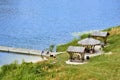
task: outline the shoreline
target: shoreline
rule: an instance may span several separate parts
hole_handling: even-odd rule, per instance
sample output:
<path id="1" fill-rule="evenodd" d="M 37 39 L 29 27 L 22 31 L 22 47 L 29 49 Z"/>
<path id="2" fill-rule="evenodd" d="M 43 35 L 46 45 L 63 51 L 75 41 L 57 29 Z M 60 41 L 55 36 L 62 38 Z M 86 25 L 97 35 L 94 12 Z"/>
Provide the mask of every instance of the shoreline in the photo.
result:
<path id="1" fill-rule="evenodd" d="M 72 41 L 75 39 L 79 39 L 82 35 L 92 33 L 94 31 L 100 31 L 105 29 L 97 29 L 95 30 L 91 30 L 78 32 L 72 32 L 71 35 L 72 36 L 74 37 L 70 40 L 64 43 L 60 43 L 55 46 L 63 45 Z M 110 26 L 109 28 L 111 28 Z M 107 29 L 108 29 L 108 28 L 107 27 Z"/>
<path id="2" fill-rule="evenodd" d="M 40 62 L 45 60 L 38 59 L 40 60 L 37 59 L 35 59 L 31 61 L 25 61 L 27 62 L 31 62 L 35 63 Z M 88 33 L 95 31 L 96 30 L 89 30 L 91 31 L 79 32 L 82 33 L 83 36 L 85 34 Z M 70 42 L 66 42 L 65 44 L 62 44 L 63 45 L 67 44 L 68 43 Z M 60 43 L 58 46 L 57 44 L 58 47 L 60 45 L 61 46 L 61 45 Z M 57 51 L 58 53 L 60 52 L 58 51 Z M 111 28 L 111 27 L 110 26 L 110 28 Z M 108 27 L 108 29 L 109 29 L 109 28 Z M 74 39 L 73 38 L 73 40 L 74 40 Z M 71 41 L 72 43 L 72 40 Z"/>
<path id="3" fill-rule="evenodd" d="M 7 60 L 2 62 L 6 64 L 1 64 L 0 66 L 12 64 L 12 63 L 17 62 L 18 64 L 22 64 L 22 62 L 30 63 L 30 62 L 34 63 L 38 63 L 39 62 L 48 60 L 47 57 L 48 56 L 49 58 L 49 55 L 45 55 L 43 58 L 40 56 L 24 55 L 22 54 L 9 53 L 1 52 L 0 54 L 2 55 L 6 55 L 6 57 L 1 56 L 3 57 L 1 59 L 2 61 L 5 57 L 6 59 Z M 63 52 L 53 52 L 52 54 L 57 56 L 58 55 L 62 53 Z M 7 61 L 8 61 L 8 62 L 7 63 Z"/>

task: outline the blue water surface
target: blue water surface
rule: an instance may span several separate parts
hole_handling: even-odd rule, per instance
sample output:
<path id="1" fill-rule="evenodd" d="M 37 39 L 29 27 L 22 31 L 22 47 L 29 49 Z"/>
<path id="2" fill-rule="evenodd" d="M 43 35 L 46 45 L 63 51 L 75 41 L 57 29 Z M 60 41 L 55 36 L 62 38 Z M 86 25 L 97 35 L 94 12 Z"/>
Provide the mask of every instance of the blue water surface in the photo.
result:
<path id="1" fill-rule="evenodd" d="M 10 46 L 15 47 L 26 48 L 42 50 L 46 48 L 48 48 L 49 45 L 54 44 L 56 45 L 59 44 L 65 43 L 69 41 L 75 37 L 71 35 L 73 34 L 71 33 L 77 32 L 81 32 L 85 31 L 94 30 L 104 29 L 113 26 L 119 25 L 120 23 L 120 0 L 0 0 L 0 45 L 5 46 Z"/>
<path id="2" fill-rule="evenodd" d="M 0 45 L 28 48 L 38 49 L 40 50 L 46 48 L 51 44 L 59 44 L 64 43 L 71 40 L 73 37 L 70 33 L 76 32 L 87 31 L 91 30 L 102 29 L 120 24 L 120 0 L 72 0 L 0 0 Z"/>

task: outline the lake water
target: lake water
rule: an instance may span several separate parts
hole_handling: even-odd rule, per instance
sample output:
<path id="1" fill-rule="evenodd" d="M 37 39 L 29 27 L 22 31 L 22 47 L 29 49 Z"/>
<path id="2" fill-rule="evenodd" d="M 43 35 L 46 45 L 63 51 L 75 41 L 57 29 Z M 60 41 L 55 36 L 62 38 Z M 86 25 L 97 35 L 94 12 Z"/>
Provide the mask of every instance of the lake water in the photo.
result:
<path id="1" fill-rule="evenodd" d="M 69 41 L 74 38 L 73 32 L 74 33 L 86 31 L 102 29 L 107 28 L 113 26 L 120 25 L 120 0 L 108 0 L 110 1 L 104 0 L 0 0 L 0 45 L 5 46 L 10 46 L 15 47 L 26 48 L 42 50 L 46 48 L 48 48 L 49 45 L 53 44 L 55 45 L 64 43 Z M 0 58 L 4 57 L 6 61 L 13 61 L 9 57 L 10 55 L 5 56 L 4 53 L 0 53 Z M 0 59 L 0 64 L 2 63 Z M 20 56 L 20 58 L 24 58 L 22 57 Z"/>
<path id="2" fill-rule="evenodd" d="M 31 62 L 35 63 L 36 62 L 44 60 L 39 56 L 32 56 L 28 55 L 30 56 L 27 55 L 23 55 L 11 53 L 0 53 L 0 66 L 5 65 L 3 64 L 8 64 L 16 62 L 16 61 L 20 64 L 25 61 L 26 62 Z"/>

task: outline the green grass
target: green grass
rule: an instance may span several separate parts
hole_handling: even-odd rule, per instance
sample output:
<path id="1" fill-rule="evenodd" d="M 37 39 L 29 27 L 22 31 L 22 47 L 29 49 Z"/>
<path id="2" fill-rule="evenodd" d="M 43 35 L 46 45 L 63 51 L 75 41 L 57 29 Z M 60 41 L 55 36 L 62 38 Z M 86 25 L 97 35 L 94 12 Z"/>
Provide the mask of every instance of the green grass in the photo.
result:
<path id="1" fill-rule="evenodd" d="M 66 50 L 68 47 L 69 46 L 80 46 L 76 43 L 80 40 L 78 39 L 73 39 L 72 41 L 65 44 L 59 45 L 57 46 L 56 50 L 57 52 L 61 52 L 66 51 Z"/>
<path id="2" fill-rule="evenodd" d="M 114 28 L 110 28 L 110 30 L 108 30 L 110 34 L 110 36 L 108 38 L 108 44 L 104 49 L 105 52 L 110 52 L 111 51 L 115 53 L 119 53 L 120 51 L 120 44 L 119 46 L 120 42 L 120 26 L 118 26 Z"/>
<path id="3" fill-rule="evenodd" d="M 24 63 L 24 62 L 20 65 L 16 63 L 11 64 L 9 65 L 5 65 L 1 67 L 0 74 L 0 80 L 120 80 L 120 46 L 119 47 L 120 41 L 120 34 L 116 33 L 115 34 L 112 30 L 114 29 L 111 29 L 110 32 L 111 36 L 108 37 L 108 45 L 104 48 L 105 52 L 111 52 L 114 54 L 106 55 L 106 54 L 98 56 L 91 58 L 90 59 L 87 64 L 81 65 L 69 65 L 65 64 L 65 61 L 67 61 L 69 56 L 66 52 L 59 55 L 57 57 L 55 61 L 57 62 L 54 65 L 53 62 L 54 61 L 51 57 L 48 61 L 45 61 L 33 64 L 34 63 Z M 72 44 L 75 45 L 76 45 L 77 40 L 73 43 Z M 118 26 L 117 28 L 119 28 Z M 71 46 L 71 42 L 70 44 Z"/>
<path id="4" fill-rule="evenodd" d="M 68 46 L 80 46 L 78 43 L 78 41 L 87 37 L 88 37 L 89 34 L 82 34 L 84 35 L 80 36 L 80 39 L 74 39 L 71 41 L 65 44 L 59 45 L 57 46 L 56 51 L 59 52 L 63 52 L 67 50 Z"/>

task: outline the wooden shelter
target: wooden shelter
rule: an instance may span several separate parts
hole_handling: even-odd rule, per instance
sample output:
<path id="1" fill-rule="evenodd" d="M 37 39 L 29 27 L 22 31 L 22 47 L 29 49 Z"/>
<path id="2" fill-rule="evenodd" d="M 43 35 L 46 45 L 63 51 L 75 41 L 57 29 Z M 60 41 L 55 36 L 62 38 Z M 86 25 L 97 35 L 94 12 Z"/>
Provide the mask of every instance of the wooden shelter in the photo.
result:
<path id="1" fill-rule="evenodd" d="M 91 36 L 95 38 L 99 37 L 102 38 L 103 38 L 104 42 L 105 45 L 107 42 L 107 38 L 109 35 L 109 33 L 107 32 L 96 31 L 92 33 L 91 32 Z"/>
<path id="2" fill-rule="evenodd" d="M 76 62 L 84 61 L 85 49 L 85 47 L 71 46 L 69 46 L 67 50 L 67 51 L 70 56 L 69 58 L 71 62 L 75 62 L 78 61 Z"/>
<path id="3" fill-rule="evenodd" d="M 100 45 L 101 43 L 102 42 L 93 38 L 86 38 L 82 40 L 77 42 L 79 43 L 77 44 L 83 45 L 81 46 L 85 46 L 87 52 L 90 52 L 91 50 L 91 53 L 94 53 L 95 50 L 94 49 L 96 45 Z"/>

